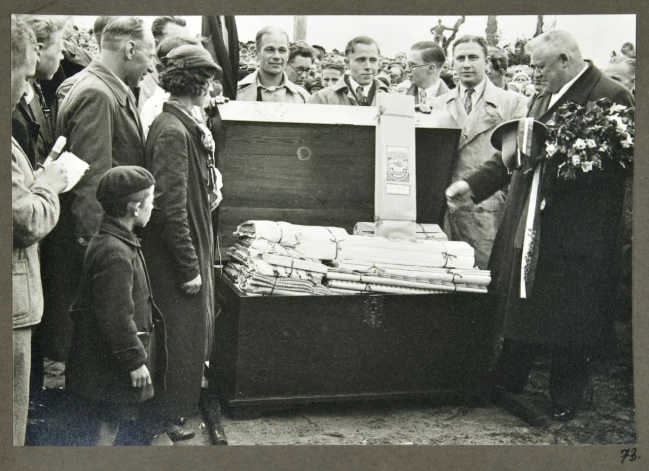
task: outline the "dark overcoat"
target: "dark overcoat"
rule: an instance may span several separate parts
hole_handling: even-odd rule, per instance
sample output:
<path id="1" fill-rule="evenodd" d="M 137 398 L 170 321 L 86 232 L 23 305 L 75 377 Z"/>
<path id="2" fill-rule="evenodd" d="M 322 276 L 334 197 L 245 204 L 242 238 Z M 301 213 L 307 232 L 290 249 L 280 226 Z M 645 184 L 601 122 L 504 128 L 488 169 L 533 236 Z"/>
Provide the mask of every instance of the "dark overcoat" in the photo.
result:
<path id="1" fill-rule="evenodd" d="M 167 378 L 167 392 L 177 407 L 175 412 L 179 415 L 189 415 L 197 409 L 201 387 L 204 361 L 209 358 L 209 350 L 213 333 L 214 309 L 213 264 L 214 245 L 208 189 L 208 151 L 201 145 L 201 132 L 196 122 L 176 105 L 165 103 L 161 114 L 154 120 L 148 135 L 146 149 L 146 168 L 152 172 L 156 180 L 154 207 L 150 222 L 142 232 L 144 254 L 151 270 L 153 292 L 166 320 L 168 336 L 169 368 Z M 202 279 L 202 287 L 197 295 L 187 295 L 180 289 L 181 284 L 191 280 L 200 274 Z"/>
<path id="2" fill-rule="evenodd" d="M 131 231 L 114 218 L 105 215 L 100 225 L 99 232 L 91 239 L 85 259 L 79 294 L 70 311 L 74 326 L 71 349 L 66 368 L 66 389 L 77 394 L 96 401 L 112 403 L 137 403 L 163 392 L 166 366 L 165 333 L 164 321 L 153 300 L 148 274 L 138 239 Z M 146 364 L 151 374 L 153 385 L 140 388 L 132 388 L 130 372 Z"/>
<path id="3" fill-rule="evenodd" d="M 65 361 L 69 347 L 71 328 L 67 312 L 76 295 L 85 251 L 90 239 L 98 229 L 103 212 L 95 194 L 100 178 L 111 168 L 122 165 L 144 166 L 144 138 L 133 94 L 127 86 L 99 61 L 93 61 L 80 75 L 61 104 L 57 118 L 56 133 L 66 137 L 68 142 L 66 149 L 89 164 L 89 168 L 76 186 L 68 192 L 60 195 L 61 215 L 57 226 L 44 242 L 42 249 L 43 263 L 43 285 L 45 297 L 45 311 L 43 320 L 44 350 L 45 356 L 52 360 Z"/>
<path id="4" fill-rule="evenodd" d="M 527 299 L 520 299 L 520 270 L 522 251 L 515 248 L 514 241 L 519 222 L 525 211 L 526 200 L 530 190 L 533 174 L 515 170 L 512 175 L 502 224 L 495 240 L 489 265 L 492 272 L 492 287 L 500 294 L 499 311 L 503 337 L 535 344 L 592 348 L 601 344 L 608 323 L 619 267 L 621 250 L 620 227 L 626 173 L 622 171 L 595 171 L 582 175 L 575 181 L 559 181 L 556 177 L 556 166 L 546 165 L 544 173 L 544 195 L 547 204 L 541 213 L 539 254 L 535 280 L 531 294 Z M 551 95 L 543 90 L 531 101 L 528 115 L 546 123 L 558 107 L 570 100 L 582 104 L 607 97 L 615 103 L 632 106 L 635 102 L 629 91 L 591 65 L 552 107 L 548 108 Z M 501 159 L 492 159 L 477 172 L 466 178 L 478 202 L 498 189 L 510 178 Z"/>

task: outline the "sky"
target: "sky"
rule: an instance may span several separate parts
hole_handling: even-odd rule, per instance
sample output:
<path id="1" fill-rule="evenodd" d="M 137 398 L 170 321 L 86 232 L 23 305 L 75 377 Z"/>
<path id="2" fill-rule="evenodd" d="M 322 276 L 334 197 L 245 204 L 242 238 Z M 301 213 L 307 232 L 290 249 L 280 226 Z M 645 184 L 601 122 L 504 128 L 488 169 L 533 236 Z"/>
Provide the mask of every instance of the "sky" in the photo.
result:
<path id="1" fill-rule="evenodd" d="M 377 41 L 384 57 L 393 57 L 399 52 L 408 50 L 411 45 L 419 41 L 433 39 L 429 29 L 436 25 L 440 17 L 445 26 L 452 27 L 460 16 L 367 16 L 307 16 L 307 42 L 323 46 L 327 50 L 336 49 L 343 50 L 348 40 L 359 35 L 368 35 Z M 636 43 L 636 15 L 546 15 L 545 24 L 556 22 L 556 28 L 566 30 L 574 36 L 580 45 L 584 57 L 593 60 L 597 66 L 606 64 L 612 50 L 618 51 L 624 42 Z M 239 39 L 243 41 L 254 40 L 256 32 L 264 26 L 273 25 L 285 29 L 292 41 L 294 16 L 237 16 Z M 532 37 L 536 28 L 536 15 L 518 16 L 498 15 L 498 24 L 504 44 L 515 41 L 516 37 Z M 487 20 L 487 16 L 468 16 L 457 34 L 475 34 L 484 36 Z M 191 30 L 200 35 L 201 23 L 201 16 L 184 16 Z M 74 20 L 77 25 L 84 28 L 91 28 L 95 17 L 91 16 L 75 16 Z M 144 17 L 149 23 L 155 17 Z"/>

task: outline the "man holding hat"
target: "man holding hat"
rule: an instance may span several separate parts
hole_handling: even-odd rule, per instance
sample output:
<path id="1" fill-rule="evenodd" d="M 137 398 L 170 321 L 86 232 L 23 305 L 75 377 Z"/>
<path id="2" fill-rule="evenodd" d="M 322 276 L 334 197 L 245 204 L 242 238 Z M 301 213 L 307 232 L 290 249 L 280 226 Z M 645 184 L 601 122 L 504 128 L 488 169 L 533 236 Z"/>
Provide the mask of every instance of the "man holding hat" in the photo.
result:
<path id="1" fill-rule="evenodd" d="M 577 180 L 567 182 L 556 178 L 557 167 L 539 159 L 539 154 L 522 139 L 515 146 L 505 138 L 502 142 L 504 158 L 497 156 L 463 179 L 452 184 L 446 192 L 449 208 L 469 199 L 479 203 L 511 180 L 502 224 L 495 241 L 489 265 L 492 272 L 493 286 L 499 295 L 500 334 L 504 340 L 496 369 L 496 384 L 507 393 L 519 393 L 525 388 L 538 347 L 548 348 L 551 356 L 550 387 L 554 419 L 564 421 L 572 418 L 584 395 L 589 375 L 589 357 L 603 343 L 620 261 L 618 240 L 626 171 L 594 171 Z M 554 30 L 538 36 L 528 43 L 532 67 L 543 83 L 545 89 L 533 98 L 528 115 L 541 123 L 549 122 L 558 107 L 570 100 L 582 105 L 605 97 L 620 105 L 633 106 L 634 100 L 629 91 L 583 60 L 579 47 L 573 37 L 564 31 Z M 529 126 L 515 132 L 531 134 Z"/>

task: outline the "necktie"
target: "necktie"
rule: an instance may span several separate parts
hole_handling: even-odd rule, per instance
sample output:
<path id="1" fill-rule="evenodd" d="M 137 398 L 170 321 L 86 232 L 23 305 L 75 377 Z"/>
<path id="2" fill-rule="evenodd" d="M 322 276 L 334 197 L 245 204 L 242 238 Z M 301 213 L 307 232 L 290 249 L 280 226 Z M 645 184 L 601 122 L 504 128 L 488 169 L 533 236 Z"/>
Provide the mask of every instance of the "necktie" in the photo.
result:
<path id="1" fill-rule="evenodd" d="M 367 97 L 365 97 L 363 88 L 362 86 L 358 86 L 357 90 L 356 88 L 357 101 L 360 107 L 361 106 L 367 106 Z"/>
<path id="2" fill-rule="evenodd" d="M 472 94 L 474 93 L 474 89 L 471 88 L 467 88 L 465 92 L 465 97 L 464 104 L 467 115 L 471 114 L 472 108 Z"/>
<path id="3" fill-rule="evenodd" d="M 420 88 L 419 91 L 419 104 L 426 104 L 427 96 L 427 94 L 425 90 Z"/>

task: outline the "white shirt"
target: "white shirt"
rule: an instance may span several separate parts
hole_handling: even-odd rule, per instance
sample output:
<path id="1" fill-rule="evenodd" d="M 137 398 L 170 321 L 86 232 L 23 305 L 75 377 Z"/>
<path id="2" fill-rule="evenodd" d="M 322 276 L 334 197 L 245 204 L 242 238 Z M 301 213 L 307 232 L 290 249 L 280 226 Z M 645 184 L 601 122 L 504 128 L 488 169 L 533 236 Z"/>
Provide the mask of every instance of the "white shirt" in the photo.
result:
<path id="1" fill-rule="evenodd" d="M 429 99 L 436 97 L 440 86 L 441 79 L 438 79 L 435 84 L 425 89 L 424 90 L 426 94 L 426 98 Z"/>
<path id="2" fill-rule="evenodd" d="M 349 75 L 349 82 L 353 92 L 356 93 L 359 86 L 362 86 L 364 95 L 366 98 L 368 97 L 373 84 L 373 83 L 368 84 L 370 85 L 363 85 L 363 86 L 359 84 Z"/>
<path id="3" fill-rule="evenodd" d="M 564 85 L 558 93 L 552 95 L 549 103 L 549 107 L 552 107 L 561 97 L 575 82 L 588 68 L 590 64 L 586 63 L 581 70 L 574 78 Z"/>
<path id="4" fill-rule="evenodd" d="M 26 87 L 26 92 L 24 95 L 25 102 L 29 105 L 35 96 L 35 92 L 33 88 L 33 86 L 29 85 L 31 86 Z"/>
<path id="5" fill-rule="evenodd" d="M 486 77 L 483 81 L 474 87 L 473 88 L 474 92 L 471 97 L 472 103 L 472 109 L 474 109 L 479 101 L 482 97 L 486 84 Z M 466 97 L 466 91 L 468 87 L 466 87 L 460 83 L 459 85 L 460 91 L 460 97 L 463 103 Z"/>

